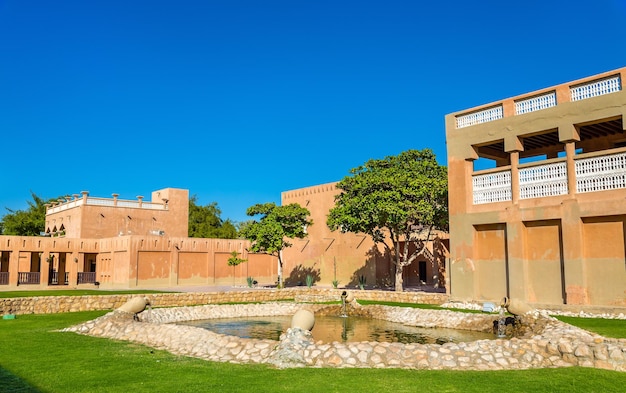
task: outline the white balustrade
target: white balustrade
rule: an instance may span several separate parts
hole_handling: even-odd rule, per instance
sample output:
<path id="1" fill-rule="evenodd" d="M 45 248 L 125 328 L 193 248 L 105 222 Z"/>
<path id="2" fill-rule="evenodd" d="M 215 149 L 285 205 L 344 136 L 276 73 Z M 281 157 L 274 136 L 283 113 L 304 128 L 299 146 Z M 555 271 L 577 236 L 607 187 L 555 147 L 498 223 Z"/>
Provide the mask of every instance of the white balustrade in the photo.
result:
<path id="1" fill-rule="evenodd" d="M 568 193 L 567 180 L 567 171 L 566 162 L 553 163 L 522 168 L 519 171 L 520 199 L 525 199 L 560 195 L 564 195 Z"/>
<path id="2" fill-rule="evenodd" d="M 165 210 L 165 204 L 159 203 L 143 202 L 142 204 L 142 208 L 145 209 L 161 210 Z"/>
<path id="3" fill-rule="evenodd" d="M 140 207 L 140 205 L 138 201 L 132 201 L 122 200 L 118 200 L 116 206 L 119 207 L 138 208 Z"/>
<path id="4" fill-rule="evenodd" d="M 548 93 L 536 96 L 521 100 L 515 102 L 515 107 L 516 115 L 532 112 L 543 109 L 556 106 L 556 92 L 553 91 Z"/>
<path id="5" fill-rule="evenodd" d="M 619 91 L 621 90 L 621 84 L 620 75 L 597 80 L 587 83 L 571 87 L 570 86 L 571 100 L 576 101 L 594 97 Z"/>
<path id="6" fill-rule="evenodd" d="M 580 159 L 575 160 L 577 192 L 581 193 L 626 188 L 626 152 L 617 154 Z"/>
<path id="7" fill-rule="evenodd" d="M 88 197 L 86 201 L 86 205 L 99 206 L 119 207 L 126 208 L 137 208 L 155 210 L 166 210 L 166 205 L 161 203 L 143 202 L 140 205 L 139 201 L 123 200 L 118 199 L 116 203 L 113 199 Z M 48 208 L 46 212 L 47 215 L 57 213 L 65 210 L 83 205 L 83 199 L 81 198 Z"/>
<path id="8" fill-rule="evenodd" d="M 47 214 L 57 213 L 58 212 L 71 208 L 77 207 L 83 204 L 83 200 L 81 199 L 77 199 L 69 202 L 63 203 L 63 204 L 48 208 L 47 210 Z"/>
<path id="9" fill-rule="evenodd" d="M 114 201 L 113 199 L 95 198 L 89 197 L 88 196 L 86 205 L 106 206 L 114 206 Z"/>
<path id="10" fill-rule="evenodd" d="M 456 117 L 457 128 L 462 128 L 499 119 L 503 119 L 503 113 L 502 105 L 497 106 L 459 116 Z"/>
<path id="11" fill-rule="evenodd" d="M 511 201 L 511 171 L 506 171 L 489 173 L 481 175 L 476 175 L 472 177 L 473 189 L 473 204 L 480 204 L 504 201 Z"/>

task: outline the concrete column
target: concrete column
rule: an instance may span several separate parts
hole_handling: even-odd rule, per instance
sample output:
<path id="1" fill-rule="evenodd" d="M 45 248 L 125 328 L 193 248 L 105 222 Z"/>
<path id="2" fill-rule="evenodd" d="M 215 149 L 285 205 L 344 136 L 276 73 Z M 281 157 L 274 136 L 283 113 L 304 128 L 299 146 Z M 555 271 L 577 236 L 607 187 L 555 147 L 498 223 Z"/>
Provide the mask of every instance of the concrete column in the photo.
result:
<path id="1" fill-rule="evenodd" d="M 519 179 L 519 151 L 512 151 L 510 153 L 511 169 L 512 204 L 517 204 L 519 201 L 520 192 Z"/>
<path id="2" fill-rule="evenodd" d="M 49 261 L 49 257 L 54 254 L 51 252 L 46 253 L 44 252 L 40 260 L 40 287 L 45 290 L 48 286 L 50 267 L 55 261 Z M 55 260 L 59 257 L 54 256 Z"/>
<path id="3" fill-rule="evenodd" d="M 589 299 L 587 289 L 587 271 L 583 251 L 583 224 L 581 220 L 580 213 L 576 199 L 573 198 L 562 201 L 562 223 L 561 227 L 563 240 L 563 254 L 565 297 L 564 302 L 567 304 L 589 304 Z"/>
<path id="4" fill-rule="evenodd" d="M 17 286 L 18 281 L 19 263 L 19 259 L 20 253 L 18 249 L 10 251 L 9 260 L 9 286 Z"/>
<path id="5" fill-rule="evenodd" d="M 570 141 L 565 143 L 566 159 L 567 173 L 568 195 L 573 197 L 576 192 L 576 182 L 575 163 L 574 159 L 575 153 L 575 141 Z"/>

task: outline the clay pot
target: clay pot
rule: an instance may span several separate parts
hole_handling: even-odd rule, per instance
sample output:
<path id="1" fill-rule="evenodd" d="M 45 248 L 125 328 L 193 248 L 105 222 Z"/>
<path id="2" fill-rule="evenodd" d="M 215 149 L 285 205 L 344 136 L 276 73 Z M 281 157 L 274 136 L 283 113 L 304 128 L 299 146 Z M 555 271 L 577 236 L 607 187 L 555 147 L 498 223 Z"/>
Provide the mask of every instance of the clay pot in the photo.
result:
<path id="1" fill-rule="evenodd" d="M 315 320 L 314 314 L 310 311 L 305 309 L 301 309 L 296 312 L 292 317 L 291 326 L 293 328 L 298 328 L 309 331 L 313 328 Z"/>
<path id="2" fill-rule="evenodd" d="M 145 310 L 146 306 L 150 304 L 150 300 L 148 298 L 140 297 L 135 297 L 130 299 L 124 304 L 118 308 L 118 310 L 130 313 L 136 314 L 141 312 Z"/>

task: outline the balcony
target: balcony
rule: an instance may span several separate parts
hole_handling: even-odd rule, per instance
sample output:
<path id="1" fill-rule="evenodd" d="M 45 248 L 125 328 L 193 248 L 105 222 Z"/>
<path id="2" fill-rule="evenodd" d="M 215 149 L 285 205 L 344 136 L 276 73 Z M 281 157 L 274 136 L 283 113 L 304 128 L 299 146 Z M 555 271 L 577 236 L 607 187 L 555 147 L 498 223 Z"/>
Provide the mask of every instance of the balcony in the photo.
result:
<path id="1" fill-rule="evenodd" d="M 622 70 L 612 74 L 563 85 L 511 99 L 470 110 L 454 117 L 456 129 L 464 128 L 497 120 L 510 116 L 516 116 L 557 106 L 560 102 L 574 102 L 622 91 Z"/>
<path id="2" fill-rule="evenodd" d="M 576 193 L 596 192 L 626 188 L 626 148 L 610 154 L 587 153 L 574 157 L 575 169 Z M 569 194 L 567 167 L 565 159 L 561 158 L 520 166 L 519 172 L 519 199 L 525 199 L 564 195 Z M 473 205 L 507 201 L 512 201 L 511 167 L 511 166 L 489 170 L 481 171 L 472 176 L 473 200 Z"/>
<path id="3" fill-rule="evenodd" d="M 77 283 L 80 284 L 92 284 L 96 282 L 96 273 L 94 272 L 78 272 L 77 279 Z"/>
<path id="4" fill-rule="evenodd" d="M 69 272 L 65 272 L 62 274 L 56 271 L 54 271 L 50 273 L 48 285 L 69 285 Z"/>
<path id="5" fill-rule="evenodd" d="M 31 284 L 39 284 L 40 282 L 40 273 L 38 272 L 18 272 L 18 285 Z"/>

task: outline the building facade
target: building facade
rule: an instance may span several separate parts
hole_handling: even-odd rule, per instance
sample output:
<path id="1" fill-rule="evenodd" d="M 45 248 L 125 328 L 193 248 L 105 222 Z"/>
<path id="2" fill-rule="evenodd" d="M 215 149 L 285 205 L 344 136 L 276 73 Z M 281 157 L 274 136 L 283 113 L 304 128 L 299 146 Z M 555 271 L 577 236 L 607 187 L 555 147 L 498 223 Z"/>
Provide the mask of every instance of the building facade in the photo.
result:
<path id="1" fill-rule="evenodd" d="M 359 285 L 359 280 L 364 277 L 366 286 L 379 288 L 394 287 L 395 266 L 390 256 L 381 245 L 376 245 L 369 236 L 364 234 L 344 233 L 340 231 L 331 231 L 326 224 L 328 212 L 335 206 L 335 197 L 340 191 L 334 182 L 285 192 L 281 194 L 281 205 L 297 203 L 310 211 L 313 224 L 307 228 L 308 237 L 292 241 L 293 245 L 283 250 L 286 285 L 295 285 L 305 282 L 306 275 L 311 275 L 319 285 L 330 286 L 336 280 L 341 287 L 355 287 Z M 405 286 L 420 288 L 427 290 L 444 290 L 445 275 L 444 271 L 447 255 L 448 239 L 446 233 L 437 233 L 425 242 L 428 251 L 403 270 L 403 282 Z"/>
<path id="2" fill-rule="evenodd" d="M 446 134 L 448 150 L 449 188 L 459 191 L 449 194 L 450 223 L 450 294 L 453 298 L 496 301 L 507 295 L 533 304 L 626 305 L 626 122 L 626 92 L 624 88 L 626 67 L 612 71 L 451 114 L 446 116 Z"/>
<path id="3" fill-rule="evenodd" d="M 144 202 L 140 196 L 135 200 L 121 200 L 116 193 L 110 198 L 92 198 L 87 191 L 67 198 L 47 207 L 45 232 L 40 236 L 0 236 L 0 290 L 23 289 L 100 288 L 106 289 L 171 288 L 187 286 L 246 285 L 248 276 L 263 284 L 275 284 L 277 277 L 276 257 L 248 253 L 249 242 L 242 239 L 207 239 L 187 237 L 189 202 L 187 190 L 168 188 L 152 192 L 152 202 Z M 227 266 L 233 252 L 249 262 L 234 266 Z"/>
<path id="4" fill-rule="evenodd" d="M 274 285 L 278 280 L 277 258 L 263 254 L 248 253 L 249 241 L 241 239 L 204 239 L 187 237 L 189 202 L 187 190 L 167 188 L 153 192 L 151 201 L 144 201 L 141 195 L 134 200 L 122 200 L 116 193 L 110 198 L 91 197 L 87 191 L 67 197 L 47 206 L 45 231 L 38 237 L 0 236 L 0 289 L 50 289 L 98 287 L 104 289 L 162 288 L 246 285 L 249 276 L 262 285 Z M 326 224 L 326 218 L 339 191 L 333 183 L 282 192 L 282 204 L 298 203 L 310 211 L 313 224 L 307 229 L 307 238 L 292 240 L 292 246 L 283 250 L 285 285 L 290 286 L 306 285 L 307 276 L 312 276 L 315 285 L 331 287 L 335 281 L 341 287 L 358 287 L 362 282 L 369 288 L 393 287 L 395 267 L 389 254 L 366 235 L 330 231 Z M 427 241 L 427 251 L 403 271 L 405 286 L 444 292 L 444 268 L 447 255 L 447 234 L 439 233 Z M 233 267 L 227 265 L 233 251 L 248 262 Z"/>

